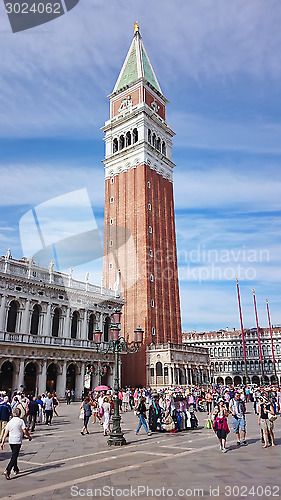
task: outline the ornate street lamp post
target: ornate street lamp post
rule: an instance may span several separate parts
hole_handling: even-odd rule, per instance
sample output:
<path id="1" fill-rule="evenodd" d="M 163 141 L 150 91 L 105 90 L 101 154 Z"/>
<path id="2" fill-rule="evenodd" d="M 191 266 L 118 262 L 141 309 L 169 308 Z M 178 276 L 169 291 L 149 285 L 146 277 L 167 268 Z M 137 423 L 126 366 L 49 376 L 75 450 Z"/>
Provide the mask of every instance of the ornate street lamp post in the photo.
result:
<path id="1" fill-rule="evenodd" d="M 107 444 L 110 445 L 121 446 L 127 444 L 121 428 L 120 421 L 121 419 L 119 411 L 119 352 L 135 353 L 138 352 L 140 346 L 143 340 L 143 331 L 139 326 L 135 331 L 135 341 L 129 345 L 126 341 L 124 337 L 120 336 L 121 326 L 121 315 L 122 313 L 120 309 L 116 309 L 113 315 L 113 319 L 114 323 L 110 326 L 111 337 L 107 347 L 103 348 L 101 345 L 101 333 L 98 329 L 94 333 L 94 341 L 97 347 L 98 352 L 105 354 L 109 352 L 113 352 L 115 356 L 115 369 L 114 392 L 113 398 L 114 402 L 114 413 L 112 418 L 113 422 L 112 428 Z"/>

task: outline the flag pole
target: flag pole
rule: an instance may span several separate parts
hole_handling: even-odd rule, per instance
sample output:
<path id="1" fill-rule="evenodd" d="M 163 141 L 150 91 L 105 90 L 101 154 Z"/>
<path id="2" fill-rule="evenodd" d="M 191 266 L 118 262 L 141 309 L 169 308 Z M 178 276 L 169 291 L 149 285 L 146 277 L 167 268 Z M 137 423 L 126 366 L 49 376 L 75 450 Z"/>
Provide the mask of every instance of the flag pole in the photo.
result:
<path id="1" fill-rule="evenodd" d="M 276 361 L 274 352 L 274 348 L 272 331 L 272 327 L 271 323 L 270 312 L 269 308 L 268 299 L 266 299 L 267 310 L 269 327 L 271 340 L 272 352 L 273 361 L 275 378 L 276 383 L 278 383 L 277 373 L 276 368 Z"/>
<path id="2" fill-rule="evenodd" d="M 255 290 L 253 288 L 253 296 L 255 313 L 257 329 L 258 340 L 259 346 L 260 359 L 261 369 L 261 379 L 262 385 L 264 382 L 264 375 L 263 360 L 261 344 L 259 328 L 258 319 L 257 307 L 255 294 Z"/>
<path id="3" fill-rule="evenodd" d="M 245 371 L 246 385 L 249 384 L 248 370 L 247 367 L 246 351 L 245 342 L 244 332 L 242 314 L 242 310 L 241 306 L 240 293 L 239 288 L 238 279 L 236 279 L 237 287 L 237 291 L 238 301 L 240 320 L 242 336 L 243 350 L 245 367 Z"/>

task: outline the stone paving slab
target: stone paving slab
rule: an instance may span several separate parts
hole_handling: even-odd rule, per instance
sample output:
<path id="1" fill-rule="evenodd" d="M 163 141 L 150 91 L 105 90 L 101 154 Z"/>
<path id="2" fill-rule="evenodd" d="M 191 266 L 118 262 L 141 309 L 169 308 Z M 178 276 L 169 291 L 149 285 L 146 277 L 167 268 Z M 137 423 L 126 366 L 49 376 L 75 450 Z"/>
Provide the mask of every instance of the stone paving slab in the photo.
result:
<path id="1" fill-rule="evenodd" d="M 6 480 L 4 476 L 0 476 L 0 491 L 2 500 L 13 499 L 61 500 L 74 498 L 72 487 L 86 495 L 87 490 L 93 493 L 92 498 L 120 498 L 120 492 L 126 488 L 130 498 L 136 498 L 134 492 L 138 487 L 150 490 L 140 494 L 138 498 L 155 498 L 160 496 L 150 491 L 163 488 L 173 490 L 173 498 L 180 497 L 178 489 L 186 490 L 183 498 L 198 498 L 198 491 L 202 489 L 205 498 L 281 498 L 280 462 L 281 454 L 281 418 L 275 422 L 276 447 L 262 450 L 260 440 L 260 433 L 257 423 L 257 417 L 251 413 L 247 415 L 248 429 L 248 446 L 237 448 L 235 435 L 231 433 L 228 439 L 228 454 L 220 453 L 217 439 L 213 431 L 204 429 L 206 413 L 198 413 L 201 429 L 177 434 L 154 433 L 150 438 L 143 432 L 138 436 L 134 435 L 138 420 L 131 411 L 122 414 L 122 425 L 128 445 L 121 447 L 108 447 L 102 428 L 98 423 L 88 425 L 91 432 L 90 436 L 81 436 L 80 432 L 81 422 L 78 418 L 79 403 L 60 406 L 60 417 L 55 417 L 53 427 L 37 426 L 31 442 L 24 440 L 19 462 L 21 474 L 10 481 Z M 0 455 L 1 467 L 3 471 L 10 456 L 8 444 Z M 260 486 L 260 490 L 252 495 L 242 495 L 242 487 L 247 494 L 252 486 Z M 268 485 L 272 489 L 271 496 L 265 493 L 264 487 Z M 228 485 L 235 489 L 226 496 Z M 166 498 L 171 495 L 162 494 L 159 498 Z M 214 489 L 214 494 L 210 494 L 210 487 Z"/>

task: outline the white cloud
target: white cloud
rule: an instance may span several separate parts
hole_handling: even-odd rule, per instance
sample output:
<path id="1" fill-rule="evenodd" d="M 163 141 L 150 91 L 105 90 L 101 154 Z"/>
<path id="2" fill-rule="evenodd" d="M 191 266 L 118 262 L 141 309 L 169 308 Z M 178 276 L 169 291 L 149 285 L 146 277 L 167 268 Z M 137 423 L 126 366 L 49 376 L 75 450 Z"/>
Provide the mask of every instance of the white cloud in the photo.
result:
<path id="1" fill-rule="evenodd" d="M 0 165 L 1 178 L 0 199 L 0 205 L 4 206 L 19 205 L 29 205 L 33 206 L 56 197 L 70 192 L 80 188 L 86 188 L 92 201 L 93 207 L 103 208 L 104 202 L 104 171 L 102 166 L 96 168 L 81 164 L 67 164 L 64 162 L 51 162 L 36 165 L 20 164 Z"/>
<path id="2" fill-rule="evenodd" d="M 281 181 L 280 174 L 276 175 L 272 175 L 264 168 L 260 168 L 255 171 L 248 170 L 242 171 L 241 167 L 235 171 L 234 165 L 226 165 L 226 167 L 214 168 L 208 167 L 207 160 L 203 169 L 197 168 L 186 160 L 183 165 L 182 163 L 179 170 L 175 170 L 174 179 L 175 199 L 176 209 L 212 209 L 217 208 L 231 210 L 235 212 L 242 212 L 246 210 L 248 212 L 281 210 L 281 203 L 279 194 L 281 191 Z"/>
<path id="3" fill-rule="evenodd" d="M 231 116 L 228 117 L 228 121 L 218 116 L 207 117 L 207 116 L 192 114 L 185 112 L 172 111 L 169 115 L 169 121 L 176 126 L 177 134 L 174 142 L 177 147 L 193 148 L 224 151 L 234 151 L 281 153 L 280 139 L 281 131 L 281 123 L 271 123 L 255 116 L 241 119 L 235 122 Z"/>

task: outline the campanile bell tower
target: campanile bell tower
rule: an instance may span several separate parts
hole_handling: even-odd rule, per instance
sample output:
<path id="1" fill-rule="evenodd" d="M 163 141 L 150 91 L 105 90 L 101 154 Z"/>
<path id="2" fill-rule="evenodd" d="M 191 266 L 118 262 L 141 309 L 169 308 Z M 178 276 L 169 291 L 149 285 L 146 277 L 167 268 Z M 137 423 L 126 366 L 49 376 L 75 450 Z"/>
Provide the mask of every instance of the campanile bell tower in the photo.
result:
<path id="1" fill-rule="evenodd" d="M 110 118 L 102 129 L 105 133 L 106 152 L 104 161 L 105 167 L 105 221 L 103 274 L 105 287 L 114 289 L 120 268 L 122 295 L 125 301 L 122 318 L 122 335 L 129 341 L 134 339 L 134 330 L 140 325 L 144 331 L 144 345 L 138 354 L 125 356 L 123 363 L 122 385 L 146 385 L 146 373 L 145 346 L 154 343 L 181 343 L 181 323 L 177 263 L 173 187 L 172 139 L 174 133 L 166 121 L 166 105 L 168 101 L 163 95 L 159 84 L 143 44 L 138 24 L 135 23 L 133 40 L 112 93 L 108 96 L 110 100 Z"/>

